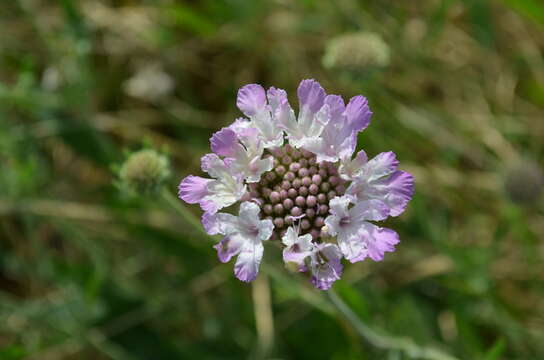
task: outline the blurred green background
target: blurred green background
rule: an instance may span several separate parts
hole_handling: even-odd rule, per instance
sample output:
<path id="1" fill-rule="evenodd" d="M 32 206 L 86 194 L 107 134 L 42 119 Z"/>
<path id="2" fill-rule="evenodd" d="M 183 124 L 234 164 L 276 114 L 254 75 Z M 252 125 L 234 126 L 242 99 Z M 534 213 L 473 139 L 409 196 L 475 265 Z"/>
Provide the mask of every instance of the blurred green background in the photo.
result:
<path id="1" fill-rule="evenodd" d="M 397 153 L 403 169 L 414 173 L 417 191 L 405 214 L 386 222 L 402 236 L 400 245 L 380 263 L 369 261 L 346 266 L 345 276 L 333 288 L 359 319 L 380 334 L 409 339 L 419 346 L 434 347 L 458 359 L 544 359 L 544 204 L 542 199 L 544 147 L 544 3 L 538 0 L 425 0 L 421 1 L 291 0 L 202 0 L 198 1 L 148 0 L 4 0 L 0 2 L 0 359 L 7 359 L 307 359 L 409 359 L 438 358 L 370 344 L 325 293 L 313 289 L 306 279 L 283 268 L 279 250 L 269 245 L 259 281 L 250 286 L 233 278 L 232 264 L 219 264 L 210 240 L 193 224 L 201 209 L 174 200 L 177 183 L 188 174 L 200 174 L 199 158 L 208 151 L 210 134 L 241 116 L 235 106 L 236 89 L 250 82 L 287 89 L 295 106 L 295 89 L 302 78 L 317 78 L 329 93 L 367 96 L 374 114 L 371 126 L 359 136 L 359 144 L 372 156 L 389 149 Z M 145 147 L 158 149 L 170 158 L 171 175 L 161 196 L 128 196 L 115 185 L 117 169 L 130 153 Z"/>

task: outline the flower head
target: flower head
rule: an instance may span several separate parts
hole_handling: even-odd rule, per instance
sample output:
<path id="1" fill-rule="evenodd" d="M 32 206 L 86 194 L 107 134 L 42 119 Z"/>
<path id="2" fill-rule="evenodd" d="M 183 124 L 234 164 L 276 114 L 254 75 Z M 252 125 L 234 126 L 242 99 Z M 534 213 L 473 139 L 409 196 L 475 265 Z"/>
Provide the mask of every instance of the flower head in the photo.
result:
<path id="1" fill-rule="evenodd" d="M 324 65 L 329 68 L 334 68 L 352 70 L 363 69 L 369 67 L 385 67 L 389 65 L 391 56 L 389 47 L 379 34 L 368 32 L 355 32 L 341 35 L 330 40 L 326 45 L 325 53 L 322 60 Z"/>
<path id="2" fill-rule="evenodd" d="M 218 253 L 218 256 L 221 262 L 228 262 L 234 256 L 239 255 L 235 264 L 235 274 L 238 279 L 248 282 L 254 280 L 257 275 L 263 254 L 263 248 L 262 241 L 268 240 L 272 234 L 273 226 L 272 221 L 268 219 L 264 220 L 260 220 L 259 215 L 260 210 L 259 206 L 251 202 L 243 202 L 240 207 L 239 216 L 235 216 L 227 213 L 218 213 L 204 220 L 205 226 L 209 232 L 222 234 L 224 237 L 221 242 L 214 246 Z"/>
<path id="3" fill-rule="evenodd" d="M 257 275 L 264 248 L 262 242 L 266 240 L 281 241 L 284 246 L 283 257 L 286 264 L 294 265 L 298 272 L 311 272 L 311 284 L 322 290 L 329 289 L 342 273 L 342 257 L 353 263 L 368 258 L 378 261 L 400 241 L 394 231 L 377 226 L 374 222 L 398 215 L 404 210 L 413 193 L 413 176 L 397 169 L 398 163 L 393 152 L 379 154 L 370 161 L 362 150 L 353 159 L 358 133 L 368 126 L 372 115 L 367 100 L 362 96 L 355 96 L 346 105 L 339 95 L 327 95 L 319 83 L 313 80 L 302 80 L 297 92 L 300 105 L 298 116 L 288 103 L 286 91 L 272 87 L 266 91 L 260 85 L 252 84 L 242 87 L 238 93 L 237 106 L 247 118 L 238 118 L 233 124 L 218 131 L 210 139 L 212 153 L 202 157 L 202 168 L 211 178 L 190 175 L 181 181 L 179 188 L 180 198 L 189 203 L 198 203 L 205 212 L 201 220 L 208 234 L 223 234 L 223 238 L 215 247 L 221 262 L 227 262 L 234 256 L 238 256 L 235 265 L 235 274 L 241 281 L 252 281 Z M 237 202 L 241 203 L 237 216 L 231 214 Z"/>
<path id="4" fill-rule="evenodd" d="M 121 166 L 119 170 L 119 179 L 120 186 L 132 193 L 141 194 L 150 194 L 157 191 L 168 177 L 170 173 L 168 160 L 166 156 L 160 154 L 156 151 L 151 149 L 144 149 L 131 154 Z"/>

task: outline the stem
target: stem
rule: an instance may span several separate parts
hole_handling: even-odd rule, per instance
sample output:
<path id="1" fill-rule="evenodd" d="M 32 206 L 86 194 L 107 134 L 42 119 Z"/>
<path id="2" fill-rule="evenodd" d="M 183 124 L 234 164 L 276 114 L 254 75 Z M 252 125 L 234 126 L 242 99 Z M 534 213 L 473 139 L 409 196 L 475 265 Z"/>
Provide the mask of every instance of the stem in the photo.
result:
<path id="1" fill-rule="evenodd" d="M 207 237 L 210 237 L 204 230 L 202 225 L 197 217 L 193 214 L 184 206 L 182 204 L 180 200 L 174 196 L 172 194 L 167 188 L 162 188 L 161 195 L 166 202 L 173 208 L 196 230 Z"/>
<path id="2" fill-rule="evenodd" d="M 332 303 L 362 338 L 375 347 L 390 350 L 395 350 L 405 352 L 408 356 L 412 358 L 432 360 L 458 360 L 458 359 L 435 348 L 420 346 L 415 343 L 411 338 L 403 337 L 396 337 L 378 333 L 363 323 L 360 319 L 336 293 L 333 289 L 327 291 L 329 297 Z"/>
<path id="3" fill-rule="evenodd" d="M 252 290 L 256 328 L 259 341 L 258 358 L 266 358 L 273 346 L 274 340 L 274 323 L 271 303 L 270 290 L 268 278 L 265 273 L 261 273 L 253 283 Z"/>

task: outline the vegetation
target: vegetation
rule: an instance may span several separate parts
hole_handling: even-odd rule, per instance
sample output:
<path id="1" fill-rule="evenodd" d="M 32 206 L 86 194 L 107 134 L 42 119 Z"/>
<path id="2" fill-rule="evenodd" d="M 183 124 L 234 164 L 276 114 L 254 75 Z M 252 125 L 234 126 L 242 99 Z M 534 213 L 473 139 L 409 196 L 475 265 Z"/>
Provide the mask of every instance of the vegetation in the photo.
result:
<path id="1" fill-rule="evenodd" d="M 0 353 L 0 359 L 112 359 L 116 360 L 209 359 L 543 359 L 544 355 L 544 203 L 542 196 L 544 149 L 544 5 L 536 0 L 425 0 L 421 1 L 293 0 L 203 0 L 199 1 L 145 0 L 14 0 L 0 2 Z M 232 264 L 220 264 L 212 247 L 216 240 L 204 234 L 198 222 L 199 209 L 176 200 L 176 186 L 185 175 L 199 173 L 199 158 L 208 151 L 210 135 L 240 115 L 235 106 L 237 88 L 252 82 L 286 89 L 291 96 L 303 78 L 317 78 L 327 91 L 349 97 L 359 94 L 367 96 L 375 116 L 358 141 L 370 156 L 390 149 L 398 155 L 402 167 L 416 176 L 416 193 L 405 214 L 386 223 L 400 234 L 401 244 L 380 263 L 369 261 L 350 265 L 331 293 L 315 290 L 302 275 L 285 270 L 277 251 L 265 252 L 263 272 L 254 284 L 241 283 L 232 275 Z M 119 175 L 126 158 L 142 149 L 162 158 L 156 167 L 171 175 L 161 183 L 146 184 L 144 194 L 126 190 Z"/>

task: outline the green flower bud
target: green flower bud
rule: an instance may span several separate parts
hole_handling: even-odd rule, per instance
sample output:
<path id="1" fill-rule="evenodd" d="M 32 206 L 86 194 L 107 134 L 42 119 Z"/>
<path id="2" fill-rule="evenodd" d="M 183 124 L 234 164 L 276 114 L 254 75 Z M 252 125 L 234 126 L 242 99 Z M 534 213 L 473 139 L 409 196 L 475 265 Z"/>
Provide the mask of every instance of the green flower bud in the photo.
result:
<path id="1" fill-rule="evenodd" d="M 331 39 L 326 45 L 325 53 L 322 60 L 325 67 L 347 70 L 356 70 L 367 67 L 386 67 L 390 62 L 390 48 L 381 37 L 379 34 L 368 32 L 358 32 L 338 36 Z"/>
<path id="2" fill-rule="evenodd" d="M 131 192 L 139 194 L 150 194 L 158 191 L 170 173 L 169 168 L 169 162 L 166 156 L 160 154 L 156 151 L 151 149 L 145 149 L 131 154 L 128 158 L 122 165 L 119 171 L 119 178 L 121 187 Z"/>

